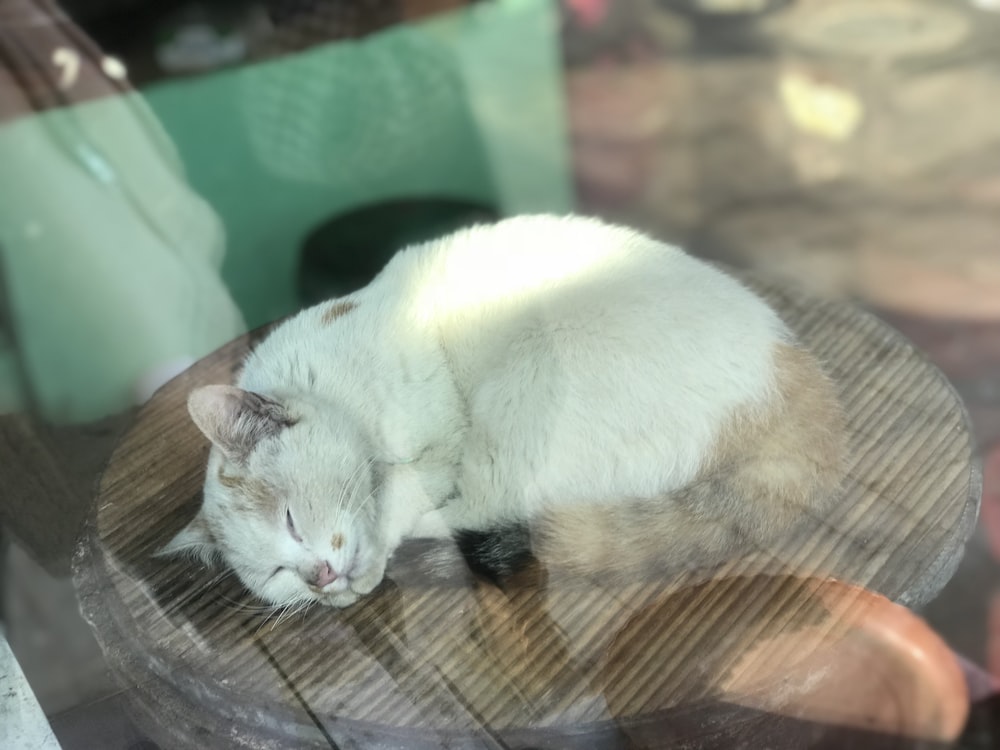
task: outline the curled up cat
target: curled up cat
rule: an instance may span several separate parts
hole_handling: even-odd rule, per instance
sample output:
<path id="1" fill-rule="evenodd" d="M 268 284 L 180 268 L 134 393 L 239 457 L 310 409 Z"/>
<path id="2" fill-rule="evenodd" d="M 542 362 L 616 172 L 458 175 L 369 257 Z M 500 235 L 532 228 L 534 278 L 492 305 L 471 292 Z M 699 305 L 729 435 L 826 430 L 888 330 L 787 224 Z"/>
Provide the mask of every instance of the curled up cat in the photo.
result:
<path id="1" fill-rule="evenodd" d="M 526 216 L 475 227 L 400 251 L 367 287 L 305 310 L 277 327 L 248 357 L 235 385 L 207 385 L 191 392 L 188 405 L 194 422 L 212 443 L 201 510 L 162 551 L 223 559 L 254 594 L 276 605 L 310 601 L 348 606 L 379 585 L 393 551 L 406 539 L 458 537 L 485 565 L 502 570 L 528 547 L 541 564 L 584 575 L 630 576 L 715 565 L 735 555 L 766 547 L 806 516 L 826 513 L 836 501 L 844 447 L 842 414 L 833 389 L 818 364 L 765 302 L 729 275 L 677 249 L 628 229 L 581 217 Z"/>

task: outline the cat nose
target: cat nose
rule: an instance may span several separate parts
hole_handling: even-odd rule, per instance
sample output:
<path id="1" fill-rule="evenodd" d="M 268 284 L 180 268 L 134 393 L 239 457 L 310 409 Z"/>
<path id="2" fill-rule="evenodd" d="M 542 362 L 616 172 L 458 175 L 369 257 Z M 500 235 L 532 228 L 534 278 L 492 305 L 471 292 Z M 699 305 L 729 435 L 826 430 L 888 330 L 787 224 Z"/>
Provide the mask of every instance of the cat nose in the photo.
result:
<path id="1" fill-rule="evenodd" d="M 338 575 L 329 564 L 328 562 L 324 561 L 316 566 L 313 570 L 311 578 L 308 582 L 313 586 L 317 588 L 321 588 L 337 580 Z"/>

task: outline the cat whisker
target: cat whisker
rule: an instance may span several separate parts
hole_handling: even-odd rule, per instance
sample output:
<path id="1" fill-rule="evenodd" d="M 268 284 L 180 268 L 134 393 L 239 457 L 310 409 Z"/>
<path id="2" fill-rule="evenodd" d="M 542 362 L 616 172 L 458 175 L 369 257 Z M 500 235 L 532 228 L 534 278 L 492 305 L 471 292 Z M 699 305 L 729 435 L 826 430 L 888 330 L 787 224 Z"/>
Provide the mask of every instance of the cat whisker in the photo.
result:
<path id="1" fill-rule="evenodd" d="M 235 570 L 230 569 L 217 572 L 207 581 L 186 591 L 183 595 L 173 599 L 170 606 L 164 609 L 164 614 L 169 616 L 179 611 L 186 605 L 200 596 L 207 590 L 215 587 L 230 577 L 235 575 Z"/>
<path id="2" fill-rule="evenodd" d="M 253 636 L 256 637 L 262 629 L 275 614 L 279 611 L 278 608 L 272 608 L 271 612 L 265 615 L 258 626 L 254 631 Z"/>
<path id="3" fill-rule="evenodd" d="M 357 501 L 357 491 L 360 486 L 360 478 L 352 490 L 349 501 L 342 507 L 342 514 L 350 513 L 350 519 L 353 520 L 364 506 L 378 491 L 381 487 L 380 484 L 373 487 L 367 497 L 359 503 Z M 370 458 L 365 463 L 368 469 L 374 464 L 375 458 Z M 351 511 L 352 505 L 354 509 Z"/>
<path id="4" fill-rule="evenodd" d="M 297 615 L 301 615 L 304 617 L 308 610 L 317 602 L 314 600 L 305 600 L 291 613 L 290 617 Z"/>
<path id="5" fill-rule="evenodd" d="M 207 584 L 214 587 L 228 581 L 231 577 L 235 577 L 236 573 L 235 569 L 229 569 L 216 576 Z"/>
<path id="6" fill-rule="evenodd" d="M 259 605 L 240 602 L 229 597 L 223 594 L 219 594 L 221 600 L 231 605 L 231 608 L 242 612 L 269 613 L 273 611 L 273 606 L 267 605 Z"/>
<path id="7" fill-rule="evenodd" d="M 292 617 L 301 612 L 312 603 L 310 599 L 305 599 L 300 601 L 294 600 L 285 605 L 274 624 L 272 626 L 272 630 L 284 620 Z"/>
<path id="8" fill-rule="evenodd" d="M 341 507 L 347 497 L 353 495 L 360 483 L 364 473 L 374 464 L 374 457 L 359 463 L 352 473 L 345 482 L 337 501 L 337 507 Z"/>
<path id="9" fill-rule="evenodd" d="M 266 623 L 269 616 L 269 612 L 256 612 L 258 611 L 245 612 L 237 610 L 236 612 L 243 617 L 245 624 L 249 625 L 251 622 L 258 621 Z"/>
<path id="10" fill-rule="evenodd" d="M 352 508 L 348 506 L 341 509 L 338 516 L 338 523 L 345 520 L 349 523 L 353 523 L 357 516 L 375 496 L 381 488 L 381 485 L 378 485 L 362 500 Z"/>
<path id="11" fill-rule="evenodd" d="M 179 612 L 187 605 L 201 596 L 208 590 L 213 588 L 220 582 L 224 580 L 230 575 L 234 574 L 234 571 L 230 571 L 218 575 L 204 584 L 193 587 L 171 601 L 170 606 L 164 608 L 164 614 L 170 616 Z"/>
<path id="12" fill-rule="evenodd" d="M 278 612 L 277 617 L 273 621 L 271 625 L 271 631 L 280 624 L 285 615 L 288 611 L 291 606 L 293 606 L 289 603 L 276 612 Z"/>

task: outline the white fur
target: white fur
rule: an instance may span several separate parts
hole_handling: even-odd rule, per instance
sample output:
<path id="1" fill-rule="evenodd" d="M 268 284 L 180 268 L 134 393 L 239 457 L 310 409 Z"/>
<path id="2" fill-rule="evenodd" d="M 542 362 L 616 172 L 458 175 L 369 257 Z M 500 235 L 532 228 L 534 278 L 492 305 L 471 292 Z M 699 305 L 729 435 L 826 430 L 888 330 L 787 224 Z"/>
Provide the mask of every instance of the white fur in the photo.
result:
<path id="1" fill-rule="evenodd" d="M 362 560 L 346 594 L 329 602 L 344 605 L 376 584 L 393 549 L 407 536 L 446 533 L 449 528 L 485 528 L 504 519 L 525 519 L 553 505 L 614 502 L 622 498 L 656 498 L 693 480 L 723 427 L 737 408 L 766 404 L 775 389 L 774 347 L 790 335 L 771 308 L 732 278 L 685 253 L 629 230 L 582 218 L 534 216 L 479 227 L 399 252 L 370 285 L 346 298 L 356 306 L 335 321 L 323 321 L 330 302 L 307 310 L 282 325 L 250 355 L 237 385 L 283 404 L 299 422 L 258 446 L 242 471 L 279 487 L 290 508 L 320 529 L 306 546 L 305 559 L 327 559 L 336 567 L 350 564 L 323 546 L 332 533 L 342 533 Z M 236 520 L 228 513 L 229 492 L 214 480 L 218 448 L 209 469 L 204 514 L 216 540 L 231 533 L 222 550 L 246 546 L 246 552 L 226 555 L 250 587 L 276 603 L 313 597 L 293 574 L 260 585 L 263 568 L 297 559 L 281 518 Z M 357 492 L 375 492 L 378 517 L 368 529 L 341 512 L 353 490 L 340 497 L 349 475 L 372 458 L 383 480 L 379 488 L 363 477 Z M 255 574 L 249 556 L 268 560 Z"/>

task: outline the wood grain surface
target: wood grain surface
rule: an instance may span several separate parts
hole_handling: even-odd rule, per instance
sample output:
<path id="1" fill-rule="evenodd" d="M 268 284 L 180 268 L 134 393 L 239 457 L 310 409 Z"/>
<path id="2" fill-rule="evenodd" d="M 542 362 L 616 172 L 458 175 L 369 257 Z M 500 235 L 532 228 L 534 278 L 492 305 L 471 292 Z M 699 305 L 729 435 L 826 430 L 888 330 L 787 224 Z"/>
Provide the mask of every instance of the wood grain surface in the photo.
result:
<path id="1" fill-rule="evenodd" d="M 94 512 L 74 563 L 81 604 L 143 727 L 166 747 L 452 748 L 493 747 L 837 747 L 837 731 L 865 732 L 871 747 L 933 746 L 957 735 L 965 715 L 965 685 L 946 648 L 920 620 L 900 605 L 917 606 L 933 597 L 953 573 L 976 518 L 981 485 L 964 408 L 944 378 L 907 342 L 874 317 L 841 303 L 816 300 L 758 278 L 749 278 L 823 362 L 838 386 L 850 423 L 850 461 L 842 500 L 829 517 L 810 519 L 772 551 L 671 580 L 636 582 L 625 589 L 552 578 L 534 569 L 499 586 L 476 579 L 460 568 L 451 580 L 426 580 L 413 565 L 419 546 L 403 548 L 374 595 L 345 611 L 317 608 L 285 618 L 270 616 L 227 571 L 151 557 L 197 510 L 208 445 L 186 415 L 185 396 L 197 384 L 228 382 L 263 330 L 230 343 L 163 387 L 140 413 L 104 472 Z"/>

